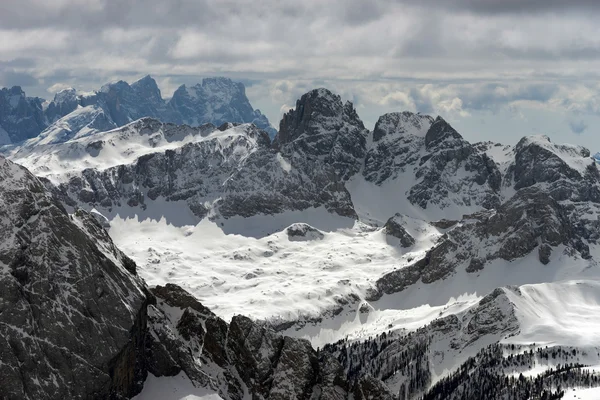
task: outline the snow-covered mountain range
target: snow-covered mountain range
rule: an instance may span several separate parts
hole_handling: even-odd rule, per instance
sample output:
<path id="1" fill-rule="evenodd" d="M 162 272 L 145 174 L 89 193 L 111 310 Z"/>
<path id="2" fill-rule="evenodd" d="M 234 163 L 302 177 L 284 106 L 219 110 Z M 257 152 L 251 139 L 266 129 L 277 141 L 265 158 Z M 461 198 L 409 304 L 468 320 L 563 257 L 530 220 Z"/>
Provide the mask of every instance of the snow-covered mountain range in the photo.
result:
<path id="1" fill-rule="evenodd" d="M 39 139 L 12 148 L 3 164 L 0 192 L 7 244 L 0 259 L 6 266 L 3 278 L 16 294 L 0 294 L 0 304 L 13 304 L 11 295 L 35 299 L 50 291 L 64 300 L 37 308 L 52 307 L 61 326 L 53 332 L 50 324 L 14 305 L 0 313 L 7 345 L 0 367 L 11 371 L 11 394 L 43 395 L 43 388 L 62 378 L 52 393 L 63 396 L 150 396 L 158 388 L 174 387 L 178 394 L 221 399 L 494 399 L 551 398 L 567 388 L 600 386 L 600 325 L 591 316 L 600 314 L 600 170 L 584 147 L 553 143 L 547 136 L 527 136 L 514 145 L 468 142 L 443 118 L 405 112 L 381 115 L 372 132 L 365 127 L 352 104 L 323 88 L 304 94 L 283 118 L 274 140 L 255 123 L 190 126 L 147 117 L 124 123 L 138 115 L 122 113 L 114 129 L 78 134 L 60 141 Z M 79 344 L 65 352 L 76 360 L 91 357 L 83 349 L 86 340 L 75 333 L 77 324 L 100 325 L 119 332 L 90 363 L 102 378 L 87 387 L 70 384 L 74 378 L 59 367 L 68 362 L 43 349 L 49 367 L 18 375 L 32 359 L 24 356 L 30 350 L 9 344 L 15 341 L 64 348 L 60 334 Z M 216 93 L 208 87 L 179 88 L 178 104 L 193 104 Z M 134 90 L 145 93 L 143 106 L 165 115 L 173 110 L 159 101 L 149 81 Z M 102 301 L 117 311 L 107 318 Z M 133 295 L 115 304 L 124 289 Z M 16 329 L 29 317 L 31 329 Z M 48 256 L 41 253 L 44 245 L 54 248 Z M 90 266 L 80 270 L 73 267 L 80 262 Z"/>
<path id="2" fill-rule="evenodd" d="M 30 146 L 40 143 L 58 143 L 119 127 L 144 117 L 152 117 L 167 122 L 197 126 L 207 123 L 218 125 L 228 122 L 243 123 L 253 123 L 273 137 L 276 132 L 267 119 L 259 110 L 254 110 L 246 96 L 244 84 L 225 78 L 206 78 L 200 83 L 189 88 L 184 85 L 180 86 L 168 101 L 164 100 L 155 80 L 148 75 L 130 85 L 125 80 L 104 85 L 100 90 L 89 93 L 81 93 L 72 88 L 65 89 L 55 94 L 54 100 L 47 102 L 42 99 L 27 97 L 20 87 L 0 90 L 0 145 L 17 144 L 27 141 Z"/>

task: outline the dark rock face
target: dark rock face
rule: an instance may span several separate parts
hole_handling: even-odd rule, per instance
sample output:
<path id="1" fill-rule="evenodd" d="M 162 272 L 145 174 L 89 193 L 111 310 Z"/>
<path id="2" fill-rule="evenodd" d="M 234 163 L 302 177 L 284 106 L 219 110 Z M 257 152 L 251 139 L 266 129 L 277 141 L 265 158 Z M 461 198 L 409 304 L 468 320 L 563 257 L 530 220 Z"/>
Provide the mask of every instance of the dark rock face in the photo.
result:
<path id="1" fill-rule="evenodd" d="M 119 127 L 143 117 L 154 116 L 158 116 L 162 114 L 166 108 L 160 92 L 154 80 L 147 76 L 131 85 L 124 81 L 104 85 L 97 94 L 97 98 L 98 104 L 104 108 L 114 123 Z"/>
<path id="2" fill-rule="evenodd" d="M 498 206 L 500 202 L 498 194 L 501 182 L 501 175 L 495 163 L 484 154 L 478 154 L 473 147 L 466 141 L 442 118 L 438 117 L 431 126 L 425 137 L 425 148 L 428 154 L 420 160 L 420 165 L 416 171 L 415 176 L 423 180 L 411 188 L 408 197 L 411 202 L 425 209 L 429 203 L 444 205 L 446 196 L 458 194 L 461 198 L 457 201 L 465 205 L 477 205 L 489 209 Z M 467 177 L 455 179 L 462 171 L 466 173 Z"/>
<path id="3" fill-rule="evenodd" d="M 428 116 L 405 112 L 386 114 L 379 118 L 373 133 L 373 144 L 366 155 L 363 172 L 365 179 L 378 185 L 407 173 L 409 179 L 417 178 L 418 182 L 407 190 L 407 198 L 413 204 L 425 209 L 431 204 L 441 208 L 451 206 L 479 206 L 485 208 L 493 208 L 499 205 L 499 193 L 502 176 L 496 165 L 487 155 L 479 153 L 471 144 L 466 141 L 445 121 L 439 117 L 435 120 Z"/>
<path id="4" fill-rule="evenodd" d="M 54 99 L 48 105 L 45 111 L 46 117 L 49 122 L 52 123 L 75 110 L 80 105 L 80 101 L 74 88 L 68 88 L 56 93 Z"/>
<path id="5" fill-rule="evenodd" d="M 487 262 L 496 259 L 511 261 L 526 256 L 539 246 L 539 259 L 544 265 L 550 261 L 553 248 L 563 244 L 573 253 L 583 258 L 589 258 L 589 247 L 587 242 L 596 242 L 596 221 L 591 221 L 587 224 L 583 223 L 579 216 L 585 210 L 570 209 L 548 196 L 543 189 L 532 187 L 519 191 L 508 201 L 492 212 L 482 212 L 465 217 L 468 221 L 447 232 L 440 242 L 427 253 L 426 257 L 407 267 L 387 274 L 377 281 L 377 291 L 370 295 L 376 299 L 383 293 L 395 293 L 420 280 L 424 283 L 430 283 L 448 277 L 461 266 L 465 266 L 468 273 L 482 270 Z"/>
<path id="6" fill-rule="evenodd" d="M 597 188 L 600 178 L 596 162 L 590 158 L 590 151 L 580 146 L 560 145 L 551 143 L 549 138 L 542 136 L 524 137 L 515 148 L 515 160 L 507 172 L 507 179 L 514 179 L 514 188 L 518 190 L 538 184 L 548 184 L 547 190 L 549 195 L 558 201 L 565 200 L 600 202 L 600 193 Z M 574 165 L 567 163 L 566 158 L 582 159 L 589 158 L 587 168 L 583 171 L 576 169 Z"/>
<path id="7" fill-rule="evenodd" d="M 423 156 L 424 137 L 434 121 L 433 117 L 407 112 L 401 113 L 391 113 L 382 115 L 378 120 L 373 131 L 373 142 L 366 155 L 363 174 L 368 181 L 381 184 L 387 180 L 396 178 L 400 174 L 411 171 Z"/>
<path id="8" fill-rule="evenodd" d="M 115 167 L 100 171 L 93 169 L 84 170 L 81 175 L 72 177 L 68 184 L 60 186 L 64 197 L 70 197 L 86 207 L 93 206 L 106 209 L 119 205 L 140 206 L 161 196 L 170 201 L 184 200 L 197 217 L 205 217 L 211 210 L 205 205 L 210 204 L 217 216 L 227 218 L 237 215 L 247 217 L 259 214 L 273 214 L 291 210 L 303 210 L 307 208 L 323 206 L 330 211 L 343 216 L 356 217 L 349 194 L 335 173 L 332 167 L 319 160 L 309 160 L 298 157 L 286 160 L 270 149 L 267 134 L 252 125 L 236 126 L 225 148 L 219 139 L 191 143 L 174 150 L 142 156 L 134 164 Z M 144 119 L 122 129 L 131 129 L 138 134 L 148 134 L 161 130 L 167 136 L 177 136 L 179 127 L 150 119 Z M 198 130 L 197 135 L 204 135 L 202 128 L 188 128 Z"/>
<path id="9" fill-rule="evenodd" d="M 0 88 L 0 144 L 16 143 L 36 136 L 46 127 L 45 120 L 42 104 L 43 100 L 39 98 L 35 98 L 27 97 L 20 86 L 15 86 L 9 89 L 5 88 Z"/>
<path id="10" fill-rule="evenodd" d="M 305 158 L 322 160 L 326 163 L 332 165 L 336 173 L 342 180 L 346 180 L 359 171 L 366 153 L 366 141 L 368 133 L 350 101 L 343 105 L 340 97 L 322 88 L 313 90 L 305 94 L 297 101 L 295 109 L 290 111 L 283 116 L 278 133 L 274 140 L 273 146 L 289 158 L 295 154 L 301 154 Z"/>
<path id="11" fill-rule="evenodd" d="M 143 282 L 135 276 L 135 264 L 116 248 L 106 233 L 93 217 L 81 211 L 70 217 L 56 199 L 45 188 L 41 182 L 24 169 L 4 159 L 0 159 L 0 207 L 1 241 L 0 260 L 6 267 L 0 275 L 0 336 L 2 343 L 0 354 L 0 387 L 5 398 L 88 398 L 99 399 L 127 397 L 138 392 L 145 378 L 143 371 L 146 323 L 146 296 Z"/>
<path id="12" fill-rule="evenodd" d="M 413 136 L 421 134 L 428 131 L 434 121 L 434 120 L 431 116 L 411 113 L 411 112 L 404 112 L 390 113 L 382 115 L 378 120 L 373 131 L 373 142 L 377 143 L 387 139 L 395 140 L 399 138 L 397 137 L 410 135 Z"/>
<path id="13" fill-rule="evenodd" d="M 243 399 L 246 392 L 254 399 L 304 399 L 337 400 L 348 399 L 350 393 L 358 393 L 366 399 L 388 398 L 389 392 L 380 380 L 365 377 L 353 387 L 349 386 L 344 370 L 336 358 L 327 353 L 318 354 L 306 340 L 281 336 L 268 328 L 260 326 L 243 316 L 235 316 L 229 325 L 217 317 L 177 286 L 168 285 L 151 290 L 156 296 L 156 303 L 149 307 L 149 328 L 146 354 L 150 372 L 157 376 L 171 376 L 183 371 L 195 384 L 212 389 L 225 399 Z"/>
<path id="14" fill-rule="evenodd" d="M 415 244 L 415 240 L 406 230 L 402 225 L 401 221 L 400 214 L 395 215 L 397 216 L 392 217 L 388 220 L 384 226 L 386 233 L 399 239 L 401 246 L 406 248 L 411 246 Z"/>

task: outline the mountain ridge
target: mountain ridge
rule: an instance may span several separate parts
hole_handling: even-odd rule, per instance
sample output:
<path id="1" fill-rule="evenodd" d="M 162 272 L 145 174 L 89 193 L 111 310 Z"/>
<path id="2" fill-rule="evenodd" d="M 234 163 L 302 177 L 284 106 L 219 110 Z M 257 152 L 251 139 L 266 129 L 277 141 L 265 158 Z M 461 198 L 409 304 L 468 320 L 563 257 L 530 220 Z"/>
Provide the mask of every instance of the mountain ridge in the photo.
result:
<path id="1" fill-rule="evenodd" d="M 153 117 L 168 122 L 196 126 L 206 123 L 220 125 L 225 122 L 252 123 L 265 130 L 273 137 L 276 132 L 267 119 L 259 110 L 254 110 L 246 97 L 244 84 L 225 78 L 206 78 L 192 88 L 211 87 L 212 90 L 196 92 L 193 101 L 181 97 L 182 91 L 186 92 L 185 85 L 181 86 L 169 100 L 164 100 L 156 82 L 149 74 L 131 84 L 122 80 L 105 84 L 97 91 L 89 93 L 79 92 L 72 88 L 64 89 L 56 93 L 53 100 L 46 102 L 39 98 L 28 98 L 18 86 L 0 91 L 0 126 L 8 134 L 0 136 L 1 144 L 14 144 L 29 140 L 31 145 L 35 144 L 39 135 L 55 142 L 67 140 L 72 137 L 100 132 L 127 124 L 143 117 Z M 103 113 L 104 122 L 100 125 L 96 119 L 99 112 Z M 72 125 L 67 129 L 61 129 L 65 125 Z M 85 131 L 86 126 L 92 128 Z"/>

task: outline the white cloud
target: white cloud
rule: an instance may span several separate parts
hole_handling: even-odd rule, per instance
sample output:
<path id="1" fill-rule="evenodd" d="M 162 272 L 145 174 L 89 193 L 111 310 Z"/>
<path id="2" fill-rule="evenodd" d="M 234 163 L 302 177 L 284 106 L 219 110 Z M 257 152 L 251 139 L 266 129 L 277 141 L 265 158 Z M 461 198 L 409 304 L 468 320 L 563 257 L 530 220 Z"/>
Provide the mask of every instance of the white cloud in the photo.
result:
<path id="1" fill-rule="evenodd" d="M 56 83 L 46 89 L 47 92 L 51 94 L 54 94 L 61 91 L 62 90 L 67 89 L 71 87 L 72 86 L 64 83 Z"/>

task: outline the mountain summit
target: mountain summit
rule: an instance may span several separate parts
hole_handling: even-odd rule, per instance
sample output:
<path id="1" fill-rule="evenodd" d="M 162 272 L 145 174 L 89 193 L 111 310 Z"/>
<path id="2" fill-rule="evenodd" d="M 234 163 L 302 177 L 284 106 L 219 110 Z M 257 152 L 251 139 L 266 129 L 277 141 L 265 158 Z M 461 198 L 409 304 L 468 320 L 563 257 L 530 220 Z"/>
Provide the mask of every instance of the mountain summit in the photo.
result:
<path id="1" fill-rule="evenodd" d="M 266 131 L 272 138 L 276 132 L 267 119 L 260 111 L 253 109 L 245 93 L 245 85 L 240 82 L 235 82 L 228 78 L 218 77 L 214 78 L 206 78 L 200 83 L 190 87 L 182 84 L 174 93 L 167 105 L 173 113 L 162 120 L 166 122 L 180 123 L 196 126 L 209 122 L 217 126 L 227 122 L 240 123 L 254 123 L 257 127 Z"/>

